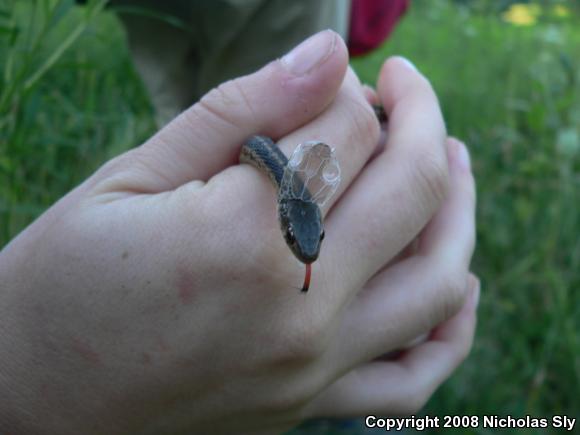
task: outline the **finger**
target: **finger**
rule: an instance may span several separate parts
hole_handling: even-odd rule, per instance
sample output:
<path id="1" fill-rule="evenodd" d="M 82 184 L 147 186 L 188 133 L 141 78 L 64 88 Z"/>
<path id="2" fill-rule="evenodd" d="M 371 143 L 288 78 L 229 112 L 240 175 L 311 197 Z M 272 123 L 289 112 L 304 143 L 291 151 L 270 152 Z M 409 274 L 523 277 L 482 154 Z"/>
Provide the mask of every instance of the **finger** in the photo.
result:
<path id="1" fill-rule="evenodd" d="M 362 91 L 368 103 L 372 106 L 376 116 L 380 123 L 380 132 L 378 141 L 370 157 L 372 159 L 382 152 L 385 148 L 387 136 L 387 124 L 386 115 L 382 107 L 378 93 L 374 88 L 366 84 L 362 84 Z"/>
<path id="2" fill-rule="evenodd" d="M 446 201 L 425 230 L 417 254 L 386 269 L 373 278 L 345 311 L 342 327 L 344 338 L 337 342 L 334 358 L 347 368 L 369 360 L 397 348 L 455 314 L 462 305 L 466 296 L 466 285 L 469 267 L 475 243 L 475 194 L 474 181 L 469 168 L 467 152 L 462 144 L 455 140 L 450 140 L 450 189 Z"/>
<path id="3" fill-rule="evenodd" d="M 376 361 L 362 365 L 332 384 L 319 396 L 310 405 L 305 411 L 309 417 L 351 417 L 372 414 L 377 414 L 382 416 L 414 414 L 420 410 L 435 391 L 452 373 L 467 356 L 472 346 L 476 323 L 476 311 L 479 298 L 479 282 L 474 278 L 471 283 L 470 296 L 459 313 L 436 328 L 428 340 L 402 353 L 395 361 Z"/>
<path id="4" fill-rule="evenodd" d="M 372 108 L 365 99 L 360 82 L 350 68 L 333 102 L 315 119 L 285 136 L 277 143 L 283 153 L 290 156 L 298 144 L 313 140 L 319 140 L 334 147 L 341 166 L 341 182 L 337 192 L 325 205 L 321 211 L 324 215 L 364 165 L 377 143 L 379 126 Z M 287 283 L 299 282 L 304 276 L 304 265 L 294 258 L 291 251 L 284 245 L 284 239 L 280 234 L 280 225 L 276 215 L 276 192 L 265 174 L 248 165 L 236 165 L 214 177 L 207 187 L 213 189 L 213 196 L 218 198 L 233 197 L 227 207 L 236 220 L 236 228 L 244 228 L 255 256 L 267 262 L 271 271 L 279 269 L 291 270 Z M 316 262 L 314 266 L 312 283 L 313 287 L 319 288 L 324 279 Z M 308 308 L 314 310 L 318 304 L 311 299 L 330 297 L 327 293 L 317 291 L 309 297 Z M 180 189 L 186 194 L 183 202 L 189 202 L 190 195 L 186 189 Z M 215 191 L 221 187 L 228 186 L 229 193 L 223 190 Z M 220 204 L 220 213 L 224 212 L 223 204 Z M 227 177 L 227 184 L 220 181 Z M 234 204 L 239 208 L 232 212 Z M 272 264 L 284 264 L 279 268 Z M 324 250 L 320 256 L 326 255 Z"/>
<path id="5" fill-rule="evenodd" d="M 371 105 L 367 102 L 359 80 L 355 73 L 349 67 L 344 81 L 332 104 L 313 121 L 291 133 L 280 140 L 278 144 L 280 148 L 286 155 L 290 155 L 299 143 L 309 141 L 318 140 L 327 144 L 334 148 L 341 170 L 341 181 L 337 191 L 324 206 L 322 210 L 323 214 L 340 198 L 341 192 L 345 191 L 367 161 L 375 148 L 379 137 L 379 124 Z"/>
<path id="6" fill-rule="evenodd" d="M 367 101 L 370 105 L 378 105 L 380 104 L 380 100 L 378 94 L 374 88 L 369 85 L 365 84 L 362 85 L 362 90 L 365 97 Z"/>
<path id="7" fill-rule="evenodd" d="M 251 135 L 259 133 L 278 138 L 316 117 L 334 98 L 343 80 L 347 64 L 348 55 L 343 40 L 335 33 L 328 30 L 314 35 L 281 59 L 272 62 L 253 74 L 232 80 L 209 92 L 196 104 L 184 112 L 129 156 L 128 168 L 138 169 L 141 175 L 130 178 L 141 192 L 155 192 L 173 189 L 191 180 L 206 180 L 229 165 L 237 163 L 241 144 Z"/>
<path id="8" fill-rule="evenodd" d="M 336 275 L 335 288 L 358 289 L 415 237 L 439 207 L 447 192 L 447 162 L 444 145 L 446 134 L 437 99 L 428 81 L 405 61 L 399 58 L 393 58 L 386 61 L 381 72 L 378 91 L 389 118 L 389 132 L 385 149 L 367 165 L 329 216 L 326 223 L 326 250 L 333 254 L 326 260 L 334 263 L 331 269 L 343 271 Z"/>

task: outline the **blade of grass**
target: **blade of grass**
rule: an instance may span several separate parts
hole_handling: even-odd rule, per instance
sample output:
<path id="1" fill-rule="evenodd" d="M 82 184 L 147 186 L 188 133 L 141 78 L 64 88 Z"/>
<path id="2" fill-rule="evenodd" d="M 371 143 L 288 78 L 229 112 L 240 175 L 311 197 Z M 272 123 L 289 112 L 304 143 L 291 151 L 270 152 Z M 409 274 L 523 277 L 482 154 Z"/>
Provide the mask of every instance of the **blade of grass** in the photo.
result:
<path id="1" fill-rule="evenodd" d="M 104 7 L 109 0 L 99 0 L 93 5 L 88 7 L 87 13 L 82 21 L 55 50 L 38 69 L 33 75 L 26 80 L 23 87 L 24 91 L 31 89 L 34 85 L 60 58 L 66 51 L 80 36 L 87 27 L 96 14 L 98 14 Z"/>

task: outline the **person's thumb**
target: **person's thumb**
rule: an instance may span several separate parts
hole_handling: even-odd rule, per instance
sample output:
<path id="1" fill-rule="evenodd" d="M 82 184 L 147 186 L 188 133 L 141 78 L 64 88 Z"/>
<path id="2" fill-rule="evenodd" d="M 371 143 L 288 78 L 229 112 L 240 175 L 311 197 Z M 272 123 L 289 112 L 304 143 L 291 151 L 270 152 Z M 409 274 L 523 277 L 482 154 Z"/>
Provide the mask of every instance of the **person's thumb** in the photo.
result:
<path id="1" fill-rule="evenodd" d="M 348 55 L 344 42 L 335 32 L 327 30 L 318 33 L 306 40 L 280 59 L 270 63 L 255 73 L 226 82 L 208 93 L 197 103 L 185 111 L 144 144 L 121 157 L 125 161 L 121 166 L 126 175 L 120 183 L 123 190 L 153 193 L 170 190 L 193 180 L 205 181 L 224 168 L 237 162 L 241 144 L 252 134 L 264 134 L 277 139 L 313 119 L 334 99 L 344 78 L 348 62 Z M 108 184 L 114 191 L 116 183 Z"/>

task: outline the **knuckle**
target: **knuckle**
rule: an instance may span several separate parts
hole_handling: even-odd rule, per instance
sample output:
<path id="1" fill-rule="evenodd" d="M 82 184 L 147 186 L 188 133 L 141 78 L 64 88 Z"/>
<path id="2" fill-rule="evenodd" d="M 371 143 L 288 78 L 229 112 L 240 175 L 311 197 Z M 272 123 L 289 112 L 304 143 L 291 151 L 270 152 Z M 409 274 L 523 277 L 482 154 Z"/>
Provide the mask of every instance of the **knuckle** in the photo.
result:
<path id="1" fill-rule="evenodd" d="M 468 286 L 467 285 L 467 273 L 463 273 L 444 278 L 442 283 L 437 290 L 438 298 L 434 312 L 434 318 L 432 324 L 435 325 L 452 317 L 460 310 L 464 303 L 467 295 Z"/>
<path id="2" fill-rule="evenodd" d="M 321 341 L 321 335 L 317 332 L 316 327 L 309 325 L 305 325 L 300 327 L 296 327 L 286 335 L 286 355 L 289 359 L 301 361 L 311 361 L 316 359 L 321 353 L 322 346 Z"/>
<path id="3" fill-rule="evenodd" d="M 130 150 L 116 157 L 105 164 L 93 175 L 95 193 L 120 192 L 147 193 L 153 192 L 161 186 L 165 188 L 170 188 L 173 184 L 171 180 L 161 171 L 159 170 L 152 157 L 143 146 L 141 146 Z"/>
<path id="4" fill-rule="evenodd" d="M 138 168 L 142 168 L 144 159 L 142 155 L 142 151 L 143 145 L 129 150 L 119 155 L 108 161 L 97 170 L 96 175 L 105 177 L 126 172 L 136 167 Z"/>
<path id="5" fill-rule="evenodd" d="M 243 114 L 245 120 L 249 114 L 254 117 L 254 109 L 250 99 L 246 93 L 240 79 L 232 79 L 221 84 L 203 96 L 200 100 L 194 107 L 192 111 L 185 112 L 186 116 L 190 116 L 197 117 L 201 116 L 206 122 L 213 122 L 219 125 L 224 124 L 237 127 L 243 123 L 243 119 L 238 119 L 238 114 Z"/>
<path id="6" fill-rule="evenodd" d="M 219 119 L 229 121 L 228 116 L 224 110 L 227 107 L 231 104 L 235 104 L 235 101 L 232 99 L 230 94 L 227 90 L 228 82 L 225 82 L 210 91 L 201 98 L 196 106 L 213 115 Z"/>
<path id="7" fill-rule="evenodd" d="M 445 156 L 441 153 L 427 151 L 420 153 L 413 159 L 412 174 L 416 184 L 419 195 L 432 210 L 435 210 L 443 201 L 448 193 L 449 181 L 447 163 Z"/>
<path id="8" fill-rule="evenodd" d="M 229 87 L 233 96 L 233 98 L 236 102 L 239 109 L 239 113 L 250 113 L 254 120 L 256 118 L 255 109 L 251 99 L 247 92 L 245 87 L 240 79 L 235 79 L 228 82 Z"/>
<path id="9" fill-rule="evenodd" d="M 318 391 L 316 385 L 310 380 L 308 376 L 303 377 L 297 376 L 290 382 L 286 382 L 281 385 L 274 396 L 264 405 L 264 409 L 269 412 L 278 413 L 283 413 L 296 414 L 312 400 Z"/>
<path id="10" fill-rule="evenodd" d="M 349 138 L 354 143 L 360 143 L 362 138 L 364 143 L 368 142 L 369 147 L 374 147 L 378 141 L 380 132 L 380 126 L 376 116 L 370 106 L 366 103 L 357 102 L 357 108 L 353 111 L 351 107 L 349 110 L 350 114 L 347 114 L 352 121 L 353 127 L 353 131 Z"/>
<path id="11" fill-rule="evenodd" d="M 283 328 L 280 353 L 283 360 L 301 363 L 306 363 L 313 362 L 321 356 L 326 348 L 328 340 L 328 334 L 326 326 L 326 322 L 321 319 L 316 319 L 311 316 L 292 316 L 293 320 L 286 322 Z"/>

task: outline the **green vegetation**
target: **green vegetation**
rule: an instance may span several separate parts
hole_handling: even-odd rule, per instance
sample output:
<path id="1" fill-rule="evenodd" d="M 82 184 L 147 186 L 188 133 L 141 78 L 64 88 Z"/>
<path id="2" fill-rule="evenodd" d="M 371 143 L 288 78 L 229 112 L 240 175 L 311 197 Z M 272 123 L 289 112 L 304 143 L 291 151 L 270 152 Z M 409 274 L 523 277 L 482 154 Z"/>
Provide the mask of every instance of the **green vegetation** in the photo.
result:
<path id="1" fill-rule="evenodd" d="M 140 143 L 155 131 L 153 113 L 147 96 L 133 67 L 121 27 L 113 14 L 100 12 L 103 1 L 89 2 L 88 8 L 78 8 L 72 0 L 0 1 L 0 247 L 4 245 L 43 211 L 112 156 Z"/>
<path id="2" fill-rule="evenodd" d="M 450 134 L 465 140 L 471 151 L 478 187 L 478 243 L 473 268 L 482 280 L 482 297 L 477 338 L 473 353 L 461 369 L 432 400 L 425 411 L 430 414 L 500 414 L 544 416 L 560 413 L 576 416 L 580 406 L 580 206 L 580 22 L 578 14 L 559 20 L 551 16 L 531 26 L 517 27 L 500 20 L 498 16 L 473 15 L 469 9 L 452 6 L 446 2 L 416 2 L 414 9 L 383 48 L 366 58 L 355 60 L 354 66 L 365 81 L 373 83 L 383 58 L 394 53 L 406 56 L 431 80 L 440 98 Z"/>
<path id="3" fill-rule="evenodd" d="M 580 199 L 580 19 L 576 10 L 564 17 L 546 13 L 532 25 L 519 27 L 503 21 L 497 13 L 488 14 L 444 1 L 419 1 L 383 48 L 352 63 L 365 82 L 373 83 L 384 57 L 397 53 L 410 58 L 433 83 L 440 97 L 450 133 L 465 140 L 471 151 L 478 184 L 478 244 L 473 267 L 482 280 L 480 322 L 474 351 L 462 368 L 436 395 L 424 412 L 431 414 L 499 414 L 545 416 L 561 413 L 576 417 L 580 406 Z M 92 1 L 87 8 L 74 7 L 74 1 L 40 0 L 31 2 L 0 0 L 0 248 L 50 205 L 109 158 L 143 141 L 155 131 L 152 108 L 130 61 L 123 33 L 112 13 L 102 11 L 102 2 Z"/>

